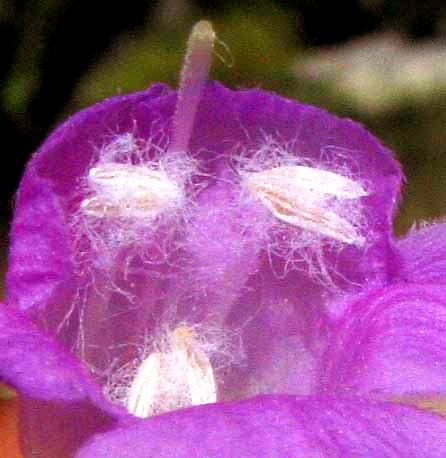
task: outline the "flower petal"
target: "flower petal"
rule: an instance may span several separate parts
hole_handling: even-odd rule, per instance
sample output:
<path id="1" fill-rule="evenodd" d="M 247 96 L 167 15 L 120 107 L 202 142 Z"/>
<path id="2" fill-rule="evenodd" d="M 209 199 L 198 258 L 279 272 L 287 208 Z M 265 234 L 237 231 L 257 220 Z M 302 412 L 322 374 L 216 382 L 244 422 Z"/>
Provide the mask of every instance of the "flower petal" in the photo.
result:
<path id="1" fill-rule="evenodd" d="M 397 246 L 402 256 L 402 270 L 400 275 L 403 280 L 416 283 L 446 283 L 446 223 L 437 223 L 423 226 L 419 229 L 412 229 L 410 233 L 405 237 L 399 240 Z"/>
<path id="2" fill-rule="evenodd" d="M 59 344 L 44 334 L 27 318 L 12 310 L 8 310 L 4 305 L 0 303 L 0 372 L 2 379 L 9 383 L 19 390 L 23 395 L 43 400 L 47 399 L 70 401 L 77 401 L 87 396 L 87 387 L 85 381 L 85 372 L 81 370 L 78 361 L 68 353 L 63 350 Z"/>
<path id="3" fill-rule="evenodd" d="M 61 345 L 38 329 L 28 318 L 0 304 L 0 369 L 1 379 L 9 383 L 20 391 L 20 428 L 21 448 L 24 456 L 29 456 L 46 458 L 50 456 L 58 457 L 71 456 L 81 443 L 96 433 L 108 430 L 116 423 L 115 416 L 120 414 L 109 408 L 109 403 L 103 398 L 98 387 L 91 382 L 85 369 L 80 366 L 78 360 L 64 350 Z"/>
<path id="4" fill-rule="evenodd" d="M 308 275 L 312 268 L 314 277 L 324 277 L 323 269 L 327 270 L 328 276 L 338 288 L 354 290 L 357 285 L 365 282 L 378 284 L 386 282 L 393 277 L 398 267 L 398 263 L 390 241 L 392 220 L 399 194 L 402 176 L 400 167 L 389 150 L 384 147 L 369 133 L 358 124 L 350 120 L 340 119 L 318 108 L 294 102 L 264 91 L 254 90 L 230 91 L 217 83 L 209 86 L 201 103 L 196 122 L 197 127 L 192 138 L 192 149 L 221 153 L 212 158 L 210 174 L 219 173 L 225 179 L 227 157 L 236 162 L 237 158 L 251 171 L 260 171 L 270 163 L 276 166 L 298 163 L 341 174 L 363 184 L 369 194 L 361 199 L 364 211 L 361 231 L 367 239 L 366 248 L 362 250 L 352 246 L 336 246 L 332 251 L 326 238 L 320 245 L 314 240 L 310 249 L 298 245 L 303 242 L 298 229 L 290 227 L 276 236 L 282 240 L 270 240 L 268 248 L 276 275 L 283 275 L 294 267 Z M 314 260 L 310 267 L 302 260 Z"/>
<path id="5" fill-rule="evenodd" d="M 117 97 L 95 105 L 73 116 L 51 134 L 29 163 L 18 192 L 12 228 L 7 277 L 8 300 L 22 310 L 43 309 L 55 300 L 51 298 L 59 286 L 75 281 L 73 269 L 69 219 L 70 207 L 73 203 L 73 195 L 79 187 L 79 179 L 90 164 L 95 151 L 99 146 L 120 129 L 131 129 L 131 113 L 140 104 L 144 104 L 166 92 L 165 86 L 155 86 L 149 91 L 128 96 Z"/>
<path id="6" fill-rule="evenodd" d="M 148 457 L 167 458 L 173 457 L 240 458 L 268 457 L 281 458 L 403 458 L 438 458 L 446 455 L 446 422 L 443 418 L 410 408 L 388 403 L 376 403 L 357 401 L 300 399 L 287 396 L 259 397 L 241 402 L 202 406 L 151 418 L 127 427 L 96 436 L 79 451 L 75 458 L 144 458 Z"/>
<path id="7" fill-rule="evenodd" d="M 321 364 L 322 383 L 319 389 L 333 396 L 366 396 L 380 399 L 429 398 L 444 398 L 446 390 L 446 286 L 428 284 L 422 285 L 401 283 L 394 286 L 372 292 L 353 302 L 344 317 L 335 324 L 337 329 Z"/>

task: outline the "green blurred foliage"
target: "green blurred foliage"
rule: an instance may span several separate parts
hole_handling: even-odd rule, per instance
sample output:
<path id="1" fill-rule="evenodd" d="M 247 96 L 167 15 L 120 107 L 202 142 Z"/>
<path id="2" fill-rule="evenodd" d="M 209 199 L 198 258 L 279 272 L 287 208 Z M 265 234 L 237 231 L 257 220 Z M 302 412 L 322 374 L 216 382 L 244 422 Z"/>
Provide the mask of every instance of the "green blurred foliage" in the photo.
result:
<path id="1" fill-rule="evenodd" d="M 2 383 L 0 383 L 0 400 L 10 400 L 16 397 L 16 393 L 15 390 L 14 390 L 8 386 Z"/>
<path id="2" fill-rule="evenodd" d="M 23 15 L 20 19 L 20 35 L 19 40 L 21 44 L 17 49 L 13 63 L 0 90 L 0 103 L 12 117 L 25 116 L 30 99 L 39 89 L 41 81 L 42 65 L 42 59 L 46 44 L 46 36 L 50 25 L 56 23 L 64 3 L 58 0 L 32 0 L 23 5 Z M 8 19 L 18 27 L 16 17 L 19 6 L 9 0 L 0 0 L 0 23 L 5 23 Z"/>
<path id="3" fill-rule="evenodd" d="M 244 14 L 243 10 L 235 9 L 213 20 L 219 41 L 215 48 L 216 59 L 210 76 L 234 87 L 250 87 L 254 86 L 279 91 L 289 89 L 295 79 L 289 64 L 296 54 L 296 45 L 291 45 L 294 39 L 296 25 L 291 22 L 285 11 L 275 9 L 272 17 L 270 9 L 263 4 L 261 9 L 251 10 L 249 15 Z M 174 86 L 176 85 L 185 49 L 187 37 L 191 27 L 201 17 L 197 16 L 182 22 L 175 28 L 166 28 L 156 24 L 148 23 L 146 30 L 119 37 L 105 55 L 80 79 L 68 111 L 75 111 L 112 95 L 144 89 L 154 82 L 164 82 Z"/>

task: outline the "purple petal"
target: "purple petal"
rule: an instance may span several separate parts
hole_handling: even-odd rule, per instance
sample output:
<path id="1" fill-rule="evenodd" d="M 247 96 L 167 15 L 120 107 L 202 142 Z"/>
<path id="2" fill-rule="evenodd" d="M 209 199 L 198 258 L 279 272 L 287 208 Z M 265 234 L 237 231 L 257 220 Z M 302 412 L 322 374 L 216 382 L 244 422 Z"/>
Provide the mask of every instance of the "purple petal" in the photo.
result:
<path id="1" fill-rule="evenodd" d="M 218 458 L 256 458 L 260 456 L 264 458 L 312 458 L 316 457 L 333 458 L 394 458 L 443 457 L 446 453 L 446 422 L 443 418 L 410 408 L 393 404 L 356 401 L 297 399 L 293 397 L 277 396 L 273 397 L 258 397 L 247 401 L 197 407 L 153 418 L 95 437 L 81 449 L 75 458 L 126 458 L 167 457 L 186 458 L 195 457 Z"/>
<path id="2" fill-rule="evenodd" d="M 95 434 L 109 431 L 118 424 L 114 417 L 87 399 L 74 402 L 62 401 L 46 401 L 31 399 L 21 396 L 19 420 L 20 430 L 20 448 L 24 457 L 41 458 L 55 457 L 60 458 L 72 458 L 83 443 L 92 438 Z"/>
<path id="3" fill-rule="evenodd" d="M 154 86 L 150 91 L 129 96 L 117 97 L 95 105 L 75 115 L 54 131 L 28 164 L 24 178 L 17 194 L 16 205 L 11 235 L 11 245 L 7 278 L 8 300 L 23 310 L 33 309 L 44 309 L 49 304 L 54 303 L 53 294 L 60 294 L 60 288 L 71 288 L 66 285 L 75 280 L 70 241 L 69 215 L 74 193 L 79 186 L 78 179 L 91 163 L 93 153 L 108 137 L 131 128 L 129 124 L 133 110 L 142 105 L 146 106 L 152 98 L 156 98 L 168 90 L 162 86 Z M 152 120 L 149 108 L 146 114 L 149 125 Z"/>
<path id="4" fill-rule="evenodd" d="M 15 386 L 24 395 L 43 400 L 47 399 L 70 401 L 77 401 L 87 396 L 87 391 L 84 380 L 85 372 L 80 368 L 79 363 L 75 358 L 63 350 L 59 344 L 45 335 L 25 317 L 11 310 L 0 304 L 0 373 L 3 380 Z"/>
<path id="5" fill-rule="evenodd" d="M 55 457 L 72 456 L 81 443 L 94 434 L 108 430 L 117 423 L 114 417 L 120 414 L 109 409 L 109 404 L 103 397 L 96 386 L 92 384 L 84 368 L 80 367 L 78 360 L 64 350 L 59 343 L 44 334 L 27 318 L 1 304 L 0 309 L 0 372 L 2 380 L 9 383 L 20 391 L 20 434 L 23 456 L 44 457 Z"/>
<path id="6" fill-rule="evenodd" d="M 446 353 L 446 287 L 437 285 L 400 284 L 376 291 L 352 302 L 350 309 L 336 325 L 339 332 L 335 333 L 321 364 L 322 383 L 319 389 L 333 396 L 364 396 L 385 399 L 432 399 L 444 397 L 446 382 L 446 365 L 443 358 Z"/>
<path id="7" fill-rule="evenodd" d="M 437 224 L 427 225 L 418 230 L 414 229 L 405 237 L 398 241 L 398 248 L 401 252 L 402 260 L 401 278 L 407 281 L 417 283 L 445 283 L 446 279 L 446 223 L 435 223 Z"/>
<path id="8" fill-rule="evenodd" d="M 341 250 L 330 250 L 328 246 L 323 246 L 322 266 L 311 266 L 321 275 L 320 269 L 327 269 L 336 286 L 355 290 L 354 284 L 373 283 L 384 283 L 392 277 L 399 266 L 390 244 L 392 218 L 399 195 L 402 173 L 391 152 L 385 148 L 369 133 L 358 124 L 350 120 L 342 120 L 318 108 L 297 103 L 263 91 L 251 90 L 232 92 L 216 84 L 210 86 L 202 101 L 196 122 L 197 127 L 192 139 L 192 150 L 203 149 L 207 152 L 217 152 L 214 158 L 204 157 L 213 166 L 209 173 L 217 172 L 226 178 L 227 156 L 258 157 L 249 164 L 254 167 L 257 161 L 261 161 L 260 147 L 265 145 L 268 138 L 272 144 L 266 150 L 273 156 L 271 150 L 283 148 L 298 158 L 306 160 L 311 165 L 338 172 L 369 185 L 369 195 L 363 198 L 365 218 L 363 230 L 369 239 L 366 252 L 351 246 L 343 246 Z M 299 271 L 304 269 L 307 278 L 310 270 L 301 257 L 316 258 L 315 251 L 297 249 L 287 257 L 288 244 L 293 238 L 297 228 L 292 228 L 280 235 L 285 239 L 276 246 L 269 261 L 265 260 L 265 264 L 274 264 L 266 271 L 278 275 L 283 275 L 296 263 Z"/>

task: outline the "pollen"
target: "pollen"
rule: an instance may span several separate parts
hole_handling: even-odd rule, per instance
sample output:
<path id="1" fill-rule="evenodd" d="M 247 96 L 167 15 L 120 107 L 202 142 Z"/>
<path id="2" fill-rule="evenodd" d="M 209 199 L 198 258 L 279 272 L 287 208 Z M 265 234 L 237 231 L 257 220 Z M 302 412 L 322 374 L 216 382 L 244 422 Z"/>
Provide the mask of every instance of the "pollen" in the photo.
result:
<path id="1" fill-rule="evenodd" d="M 138 417 L 145 417 L 184 407 L 217 402 L 217 393 L 214 375 L 211 363 L 192 330 L 185 326 L 179 326 L 168 336 L 165 349 L 161 351 L 152 353 L 143 361 L 138 369 L 135 377 L 129 388 L 127 406 L 128 411 Z"/>
<path id="2" fill-rule="evenodd" d="M 183 193 L 181 187 L 162 170 L 153 169 L 144 165 L 136 165 L 112 162 L 100 164 L 90 169 L 87 179 L 89 187 L 93 192 L 91 196 L 83 200 L 81 204 L 81 210 L 86 216 L 118 218 L 153 218 L 166 209 L 177 206 L 183 200 Z"/>
<path id="3" fill-rule="evenodd" d="M 358 182 L 334 172 L 303 166 L 281 166 L 259 172 L 243 173 L 243 184 L 251 193 L 258 200 L 279 220 L 302 229 L 325 236 L 344 243 L 361 246 L 366 240 L 359 232 L 357 222 L 350 218 L 348 210 L 351 206 L 352 201 L 357 201 L 368 193 Z"/>

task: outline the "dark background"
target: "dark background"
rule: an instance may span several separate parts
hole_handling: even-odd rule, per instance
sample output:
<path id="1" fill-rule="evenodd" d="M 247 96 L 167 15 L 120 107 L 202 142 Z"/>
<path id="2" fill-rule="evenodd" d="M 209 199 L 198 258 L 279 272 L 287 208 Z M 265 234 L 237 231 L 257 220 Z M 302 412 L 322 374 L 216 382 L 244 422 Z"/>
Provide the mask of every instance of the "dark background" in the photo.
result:
<path id="1" fill-rule="evenodd" d="M 258 2 L 186 0 L 108 2 L 89 0 L 52 0 L 24 1 L 0 0 L 0 40 L 2 47 L 0 74 L 0 119 L 3 143 L 0 213 L 2 223 L 2 246 L 6 248 L 8 228 L 12 213 L 14 193 L 27 160 L 52 129 L 68 115 L 107 96 L 142 89 L 157 81 L 165 81 L 175 86 L 188 33 L 194 22 L 205 17 L 213 21 L 219 38 L 229 46 L 234 65 L 230 67 L 216 60 L 211 75 L 233 87 L 263 87 L 306 102 L 323 106 L 341 115 L 359 120 L 396 152 L 406 171 L 408 182 L 396 227 L 397 233 L 403 233 L 417 220 L 446 215 L 446 188 L 444 184 L 446 172 L 446 60 L 440 56 L 445 49 L 446 27 L 446 9 L 442 1 L 343 0 L 338 2 L 310 0 Z M 414 53 L 428 60 L 433 56 L 433 48 L 441 54 L 432 64 L 438 75 L 432 80 L 423 66 L 414 77 L 415 83 L 394 68 L 391 78 L 383 77 L 399 54 L 410 62 Z M 368 62 L 367 53 L 373 52 L 375 40 L 390 36 L 396 44 L 392 51 L 375 52 L 376 66 L 357 77 L 358 59 Z M 357 78 L 352 84 L 339 81 L 339 70 L 345 76 Z M 328 62 L 331 66 L 328 71 L 319 70 Z M 352 49 L 356 49 L 356 58 L 349 57 Z"/>

